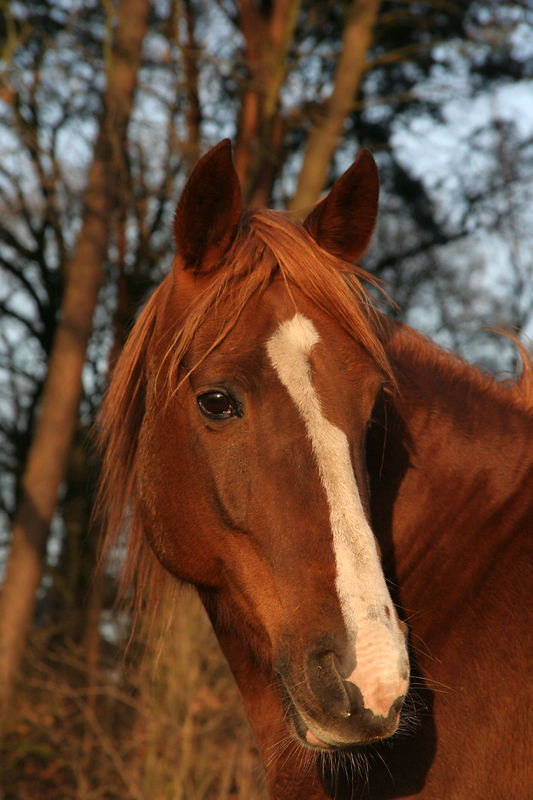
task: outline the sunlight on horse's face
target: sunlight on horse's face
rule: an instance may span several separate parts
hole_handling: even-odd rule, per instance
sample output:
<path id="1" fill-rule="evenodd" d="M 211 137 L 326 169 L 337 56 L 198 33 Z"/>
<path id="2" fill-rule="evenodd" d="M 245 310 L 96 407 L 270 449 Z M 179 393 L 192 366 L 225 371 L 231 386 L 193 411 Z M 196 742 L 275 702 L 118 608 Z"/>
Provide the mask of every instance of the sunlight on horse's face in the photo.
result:
<path id="1" fill-rule="evenodd" d="M 151 491 L 143 499 L 150 541 L 159 558 L 171 572 L 200 586 L 223 623 L 239 629 L 259 658 L 268 658 L 278 675 L 292 731 L 306 746 L 320 748 L 345 746 L 393 734 L 407 687 L 408 667 L 403 627 L 399 622 L 383 577 L 375 541 L 367 520 L 364 452 L 366 428 L 382 378 L 374 364 L 332 318 L 319 311 L 295 291 L 291 301 L 281 280 L 276 280 L 259 299 L 249 303 L 228 337 L 203 359 L 217 333 L 208 323 L 200 329 L 185 359 L 184 369 L 196 366 L 170 403 L 158 409 L 157 397 L 147 397 L 147 413 L 141 436 L 141 467 L 151 478 L 139 482 Z"/>

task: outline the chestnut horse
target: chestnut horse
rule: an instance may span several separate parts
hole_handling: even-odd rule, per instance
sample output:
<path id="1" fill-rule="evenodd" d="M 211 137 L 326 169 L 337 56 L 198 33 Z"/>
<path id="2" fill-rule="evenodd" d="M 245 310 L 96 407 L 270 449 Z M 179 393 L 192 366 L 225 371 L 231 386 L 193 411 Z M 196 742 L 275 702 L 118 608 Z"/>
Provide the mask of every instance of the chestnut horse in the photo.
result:
<path id="1" fill-rule="evenodd" d="M 227 139 L 209 152 L 194 168 L 177 207 L 174 230 L 177 250 L 172 270 L 147 303 L 118 361 L 102 410 L 103 496 L 109 522 L 108 542 L 127 531 L 130 575 L 143 591 L 160 578 L 160 568 L 196 586 L 236 679 L 266 767 L 270 796 L 287 799 L 416 797 L 428 800 L 531 800 L 533 790 L 531 741 L 532 689 L 533 380 L 527 355 L 519 383 L 499 383 L 378 311 L 367 287 L 377 282 L 352 263 L 365 253 L 375 225 L 378 196 L 377 170 L 371 155 L 364 151 L 300 225 L 274 210 L 243 211 L 240 188 Z"/>

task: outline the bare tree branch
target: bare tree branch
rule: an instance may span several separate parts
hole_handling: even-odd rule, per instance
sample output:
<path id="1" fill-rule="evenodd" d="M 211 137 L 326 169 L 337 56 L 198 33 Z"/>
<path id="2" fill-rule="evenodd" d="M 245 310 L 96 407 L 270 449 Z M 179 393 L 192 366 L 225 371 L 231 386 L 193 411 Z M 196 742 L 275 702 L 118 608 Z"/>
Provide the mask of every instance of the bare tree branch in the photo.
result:
<path id="1" fill-rule="evenodd" d="M 342 50 L 336 68 L 333 90 L 330 96 L 325 113 L 312 128 L 308 138 L 302 166 L 295 194 L 289 206 L 290 210 L 305 209 L 313 205 L 318 199 L 326 184 L 328 169 L 339 140 L 347 115 L 352 109 L 357 91 L 366 68 L 365 61 L 372 38 L 372 32 L 382 0 L 353 0 L 348 9 L 342 43 Z"/>

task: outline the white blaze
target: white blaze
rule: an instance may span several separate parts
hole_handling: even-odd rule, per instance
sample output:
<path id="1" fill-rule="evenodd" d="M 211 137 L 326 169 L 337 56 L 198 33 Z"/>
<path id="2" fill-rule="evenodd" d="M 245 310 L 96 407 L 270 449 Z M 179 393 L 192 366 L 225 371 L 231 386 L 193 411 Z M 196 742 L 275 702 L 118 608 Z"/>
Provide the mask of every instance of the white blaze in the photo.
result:
<path id="1" fill-rule="evenodd" d="M 282 323 L 267 342 L 267 352 L 276 373 L 300 412 L 306 427 L 328 502 L 336 566 L 336 588 L 349 639 L 356 642 L 356 668 L 348 679 L 357 684 L 362 693 L 365 706 L 378 714 L 387 715 L 391 702 L 406 691 L 408 681 L 399 678 L 400 673 L 407 674 L 407 660 L 403 638 L 397 627 L 391 600 L 382 571 L 374 537 L 364 513 L 353 470 L 347 435 L 324 416 L 318 395 L 313 385 L 309 357 L 311 350 L 320 338 L 312 322 L 300 313 L 292 318 Z"/>

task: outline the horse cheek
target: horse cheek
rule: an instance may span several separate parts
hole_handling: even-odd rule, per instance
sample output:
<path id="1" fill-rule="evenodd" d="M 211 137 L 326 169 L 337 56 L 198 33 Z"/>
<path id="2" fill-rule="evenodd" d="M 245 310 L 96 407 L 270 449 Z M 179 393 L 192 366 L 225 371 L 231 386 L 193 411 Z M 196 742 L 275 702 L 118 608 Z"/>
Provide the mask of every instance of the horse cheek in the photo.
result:
<path id="1" fill-rule="evenodd" d="M 253 493 L 249 460 L 245 449 L 239 441 L 225 443 L 223 457 L 218 458 L 218 453 L 214 452 L 209 464 L 209 478 L 214 484 L 213 500 L 213 514 L 219 517 L 219 525 L 227 524 L 231 528 L 245 531 L 249 531 L 250 521 L 250 510 L 253 499 Z"/>
<path id="2" fill-rule="evenodd" d="M 204 538 L 205 521 L 209 512 L 205 507 L 205 495 L 201 489 L 201 475 L 183 455 L 191 451 L 183 446 L 184 427 L 174 418 L 156 422 L 148 418 L 142 428 L 139 443 L 139 455 L 137 475 L 139 502 L 145 536 L 154 553 L 165 569 L 178 578 L 193 583 L 212 584 L 216 579 L 216 571 Z"/>

